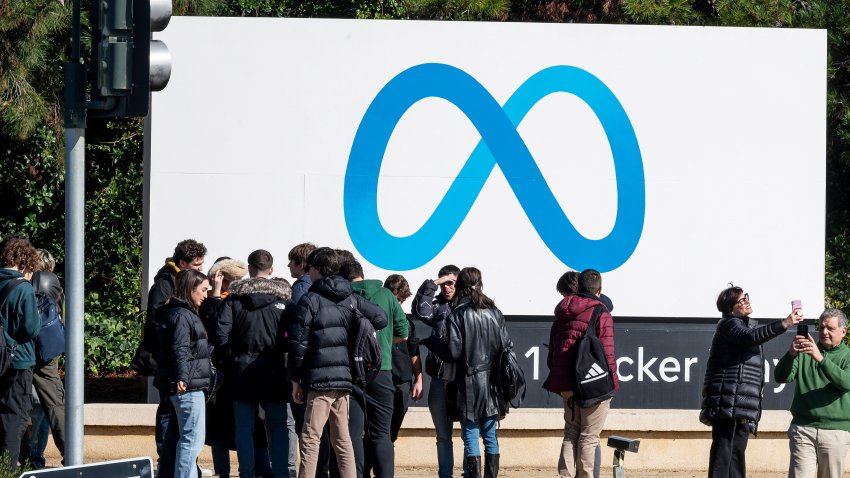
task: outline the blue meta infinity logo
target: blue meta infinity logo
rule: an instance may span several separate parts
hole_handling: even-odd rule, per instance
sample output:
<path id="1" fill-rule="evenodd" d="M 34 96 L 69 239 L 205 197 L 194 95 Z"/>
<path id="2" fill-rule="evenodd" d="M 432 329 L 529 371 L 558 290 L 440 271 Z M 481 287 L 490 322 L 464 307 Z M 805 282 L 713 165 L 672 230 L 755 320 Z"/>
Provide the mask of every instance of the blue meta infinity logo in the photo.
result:
<path id="1" fill-rule="evenodd" d="M 498 164 L 525 213 L 548 248 L 566 265 L 577 270 L 593 268 L 606 273 L 624 264 L 634 251 L 642 234 L 645 212 L 645 183 L 642 159 L 636 135 L 627 114 L 613 92 L 599 79 L 587 71 L 571 66 L 554 66 L 541 70 L 523 83 L 502 107 L 478 81 L 462 70 L 445 64 L 421 64 L 403 71 L 386 84 L 371 103 L 360 124 L 353 142 L 344 181 L 344 214 L 349 234 L 357 250 L 374 265 L 389 270 L 410 270 L 426 264 L 446 246 L 458 229 L 476 200 L 494 167 Z M 533 106 L 548 95 L 557 92 L 570 93 L 584 101 L 597 116 L 606 134 L 614 160 L 617 190 L 617 212 L 615 225 L 607 236 L 599 240 L 586 238 L 575 228 L 558 203 L 532 156 L 516 129 Z M 386 149 L 394 129 L 404 114 L 418 101 L 429 97 L 442 98 L 457 106 L 481 133 L 480 141 L 432 214 L 419 230 L 405 238 L 392 235 L 381 224 L 378 213 L 377 195 L 380 170 Z M 489 228 L 490 234 L 501 234 L 502 227 Z M 576 180 L 581 181 L 581 172 L 576 172 Z"/>

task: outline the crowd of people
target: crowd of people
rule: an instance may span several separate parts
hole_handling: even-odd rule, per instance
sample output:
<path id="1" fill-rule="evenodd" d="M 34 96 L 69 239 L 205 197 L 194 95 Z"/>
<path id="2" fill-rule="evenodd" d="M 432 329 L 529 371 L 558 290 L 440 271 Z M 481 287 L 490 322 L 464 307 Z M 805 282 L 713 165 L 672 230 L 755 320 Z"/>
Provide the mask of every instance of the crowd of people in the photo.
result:
<path id="1" fill-rule="evenodd" d="M 492 366 L 512 344 L 501 312 L 483 290 L 482 272 L 475 267 L 444 266 L 413 294 L 405 278 L 395 273 L 384 280 L 366 279 L 362 266 L 349 251 L 300 243 L 289 251 L 287 268 L 293 282 L 275 275 L 273 254 L 259 248 L 244 261 L 222 256 L 204 273 L 206 246 L 189 238 L 179 243 L 156 275 L 149 293 L 143 336 L 131 365 L 140 374 L 152 376 L 160 398 L 156 414 L 157 477 L 192 478 L 199 476 L 198 456 L 205 444 L 211 446 L 215 474 L 223 478 L 231 475 L 230 450 L 236 450 L 239 477 L 393 477 L 394 445 L 410 401 L 423 398 L 423 374 L 430 376 L 427 401 L 434 427 L 439 478 L 454 476 L 452 424 L 459 421 L 463 446 L 462 473 L 465 478 L 498 478 L 500 458 L 497 425 L 508 409 L 493 380 Z M 65 345 L 60 331 L 63 293 L 51 254 L 35 248 L 25 236 L 12 234 L 0 240 L 0 436 L 0 452 L 13 470 L 20 464 L 42 468 L 48 431 L 61 453 L 64 447 L 64 390 L 57 363 Z M 555 309 L 548 346 L 546 390 L 563 397 L 564 435 L 557 466 L 559 477 L 599 477 L 600 439 L 612 398 L 619 388 L 614 349 L 613 303 L 602 291 L 602 274 L 590 269 L 564 273 L 555 287 L 562 297 Z M 716 305 L 721 315 L 711 345 L 703 388 L 700 420 L 711 428 L 708 478 L 746 476 L 745 453 L 749 435 L 757 433 L 764 387 L 764 344 L 804 321 L 799 306 L 785 318 L 760 325 L 753 320 L 749 294 L 732 284 L 718 295 Z M 817 321 L 817 342 L 802 324 L 773 372 L 777 383 L 796 382 L 789 431 L 789 478 L 843 477 L 850 434 L 850 350 L 844 342 L 849 322 L 842 310 L 826 308 Z M 590 331 L 599 339 L 603 375 L 610 374 L 611 392 L 589 401 L 578 384 L 579 341 Z M 356 381 L 352 371 L 351 333 L 355 319 L 371 322 L 380 351 L 380 367 L 367 382 Z M 430 327 L 430 334 L 419 342 L 414 331 L 417 320 Z M 400 305 L 413 296 L 410 320 Z M 421 360 L 420 345 L 428 352 Z"/>

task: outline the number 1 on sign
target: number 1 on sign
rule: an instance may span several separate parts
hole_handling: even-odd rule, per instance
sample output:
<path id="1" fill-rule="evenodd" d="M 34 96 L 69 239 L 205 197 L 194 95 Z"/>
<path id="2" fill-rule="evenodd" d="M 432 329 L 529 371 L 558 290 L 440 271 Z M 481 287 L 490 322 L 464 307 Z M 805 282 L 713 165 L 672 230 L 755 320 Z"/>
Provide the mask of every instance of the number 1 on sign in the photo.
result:
<path id="1" fill-rule="evenodd" d="M 532 347 L 525 353 L 525 357 L 527 358 L 533 355 L 534 356 L 533 361 L 533 380 L 539 380 L 539 365 L 538 361 L 539 353 L 539 346 Z"/>

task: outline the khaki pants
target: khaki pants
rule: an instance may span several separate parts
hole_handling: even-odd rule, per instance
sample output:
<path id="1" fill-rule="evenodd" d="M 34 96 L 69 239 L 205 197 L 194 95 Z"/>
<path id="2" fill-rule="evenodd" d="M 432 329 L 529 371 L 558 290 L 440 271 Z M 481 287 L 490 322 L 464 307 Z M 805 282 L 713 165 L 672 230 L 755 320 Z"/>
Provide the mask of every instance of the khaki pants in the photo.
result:
<path id="1" fill-rule="evenodd" d="M 573 392 L 562 392 L 561 395 L 564 401 L 564 417 L 565 421 L 564 438 L 558 465 L 559 476 L 566 478 L 593 478 L 596 449 L 610 406 L 611 399 L 606 400 L 592 407 L 582 408 L 572 402 Z"/>
<path id="2" fill-rule="evenodd" d="M 306 407 L 301 439 L 301 465 L 299 471 L 299 478 L 315 478 L 318 458 L 320 441 L 325 424 L 330 420 L 330 438 L 331 446 L 335 450 L 341 478 L 356 478 L 356 467 L 353 449 L 348 427 L 349 415 L 349 391 L 310 391 L 307 395 Z"/>
<path id="3" fill-rule="evenodd" d="M 788 431 L 791 459 L 789 469 L 789 478 L 813 478 L 815 474 L 819 478 L 843 478 L 845 458 L 850 442 L 850 432 L 842 430 L 830 430 L 792 424 Z"/>

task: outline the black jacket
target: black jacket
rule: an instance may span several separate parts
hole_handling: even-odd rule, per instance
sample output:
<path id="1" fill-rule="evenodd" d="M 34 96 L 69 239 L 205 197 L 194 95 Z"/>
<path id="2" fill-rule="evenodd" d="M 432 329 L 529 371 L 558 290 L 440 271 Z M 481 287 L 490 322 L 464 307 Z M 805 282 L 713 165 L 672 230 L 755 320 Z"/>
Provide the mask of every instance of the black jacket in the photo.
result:
<path id="1" fill-rule="evenodd" d="M 751 318 L 729 315 L 722 318 L 718 323 L 711 347 L 703 386 L 700 421 L 710 426 L 715 420 L 736 419 L 752 422 L 752 432 L 760 418 L 764 371 L 764 359 L 762 344 L 784 333 L 785 329 L 780 319 L 759 327 Z"/>
<path id="2" fill-rule="evenodd" d="M 420 356 L 419 345 L 419 340 L 415 335 L 415 329 L 414 322 L 408 318 L 408 340 L 400 343 L 393 344 L 392 349 L 392 374 L 394 383 L 399 384 L 413 381 L 414 377 L 413 373 L 412 358 Z"/>
<path id="3" fill-rule="evenodd" d="M 446 321 L 451 311 L 451 303 L 444 298 L 442 294 L 437 295 L 438 287 L 433 280 L 426 279 L 419 288 L 414 298 L 411 310 L 413 316 L 432 328 L 431 337 L 442 340 L 446 340 Z M 445 363 L 437 356 L 429 351 L 426 361 L 425 371 L 433 377 L 452 380 L 455 375 L 454 365 Z M 408 337 L 414 337 L 410 333 Z"/>
<path id="4" fill-rule="evenodd" d="M 172 296 L 160 315 L 159 344 L 157 357 L 158 367 L 156 373 L 157 382 L 161 390 L 167 390 L 173 394 L 176 390 L 176 382 L 183 381 L 187 386 L 187 391 L 204 390 L 209 388 L 211 375 L 210 358 L 210 350 L 207 333 L 200 319 L 187 302 Z"/>
<path id="5" fill-rule="evenodd" d="M 505 346 L 512 347 L 512 343 L 507 333 L 502 313 L 497 309 L 477 309 L 471 306 L 468 299 L 463 299 L 453 310 L 447 321 L 447 341 L 443 342 L 431 337 L 423 341 L 429 349 L 448 362 L 454 362 L 456 366 L 456 396 L 447 399 L 455 399 L 455 419 L 460 418 L 473 421 L 492 416 L 502 416 L 505 412 L 494 387 L 490 384 L 491 367 Z"/>
<path id="6" fill-rule="evenodd" d="M 286 303 L 290 297 L 290 289 L 273 280 L 262 278 L 252 278 L 233 282 L 230 286 L 229 294 L 220 307 L 211 340 L 216 347 L 225 346 L 228 352 L 221 360 L 222 371 L 225 375 L 225 382 L 234 400 L 252 402 L 275 402 L 282 403 L 288 401 L 288 379 L 285 367 L 285 353 L 286 341 L 282 331 L 287 329 L 284 322 Z"/>
<path id="7" fill-rule="evenodd" d="M 314 283 L 308 293 L 302 297 L 295 309 L 293 323 L 290 330 L 290 345 L 288 361 L 288 369 L 291 379 L 299 382 L 307 390 L 353 390 L 349 353 L 349 338 L 348 331 L 352 318 L 351 297 L 364 316 L 368 318 L 376 330 L 386 327 L 388 322 L 385 313 L 376 305 L 352 293 L 351 283 L 340 276 L 322 277 Z"/>
<path id="8" fill-rule="evenodd" d="M 159 319 L 164 315 L 158 312 L 168 301 L 174 293 L 175 279 L 177 272 L 176 266 L 168 259 L 165 264 L 155 275 L 154 282 L 148 294 L 146 315 L 142 339 L 135 355 L 132 360 L 131 367 L 142 375 L 154 375 L 157 368 L 157 361 L 159 338 L 158 339 Z"/>

